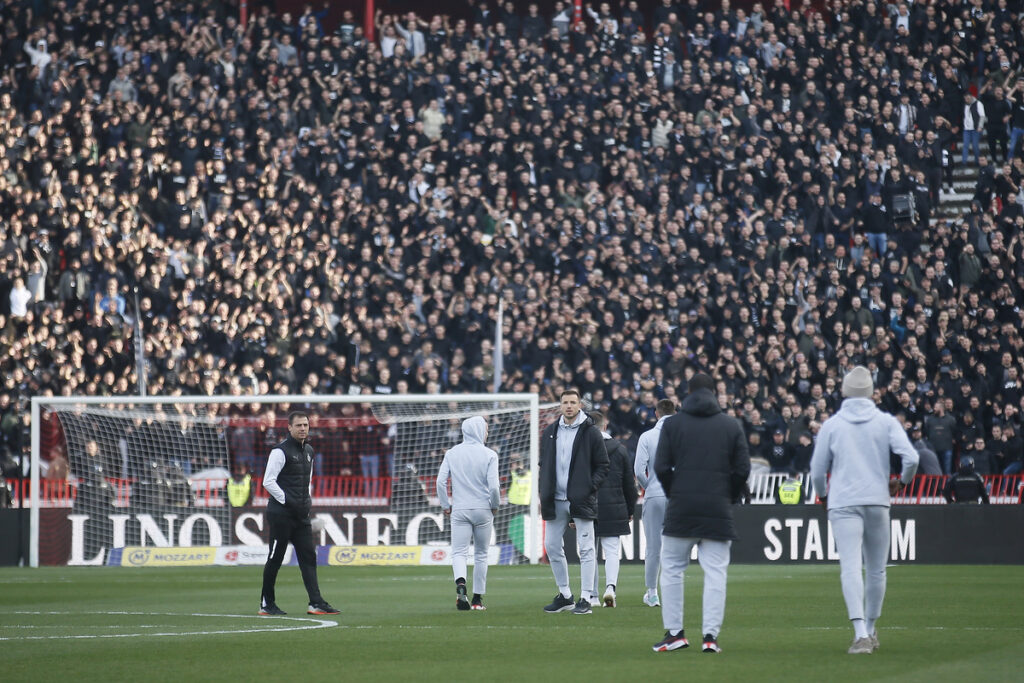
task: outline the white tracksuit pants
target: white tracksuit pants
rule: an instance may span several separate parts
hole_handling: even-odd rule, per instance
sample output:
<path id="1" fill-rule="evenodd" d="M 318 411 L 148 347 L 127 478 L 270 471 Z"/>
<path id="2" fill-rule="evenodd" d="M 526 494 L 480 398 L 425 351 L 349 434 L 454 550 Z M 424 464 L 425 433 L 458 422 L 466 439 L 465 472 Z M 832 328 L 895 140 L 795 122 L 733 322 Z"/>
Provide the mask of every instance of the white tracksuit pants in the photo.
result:
<path id="1" fill-rule="evenodd" d="M 854 506 L 831 509 L 828 514 L 840 559 L 840 575 L 843 595 L 850 619 L 876 619 L 880 618 L 886 587 L 886 567 L 890 546 L 890 526 L 889 509 L 884 506 Z"/>
<path id="2" fill-rule="evenodd" d="M 452 563 L 454 579 L 466 578 L 470 540 L 472 539 L 474 547 L 474 568 L 472 580 L 473 594 L 486 594 L 486 582 L 488 567 L 488 554 L 493 522 L 493 513 L 488 509 L 474 509 L 470 510 L 453 510 L 451 516 L 452 556 Z"/>
<path id="3" fill-rule="evenodd" d="M 604 556 L 605 576 L 605 585 L 617 585 L 620 566 L 620 537 L 614 536 L 612 537 L 600 537 L 601 549 Z M 604 593 L 600 589 L 600 567 L 598 563 L 594 573 L 594 579 L 593 594 L 596 600 Z"/>
<path id="4" fill-rule="evenodd" d="M 676 632 L 683 629 L 683 617 L 684 575 L 689 563 L 692 548 L 698 545 L 698 560 L 705 574 L 703 597 L 703 634 L 719 635 L 724 617 L 726 597 L 727 572 L 729 563 L 731 542 L 705 539 L 675 537 L 666 535 L 662 537 L 661 575 L 662 597 L 661 595 L 663 624 L 666 630 Z"/>
<path id="5" fill-rule="evenodd" d="M 578 518 L 570 518 L 568 501 L 556 501 L 556 519 L 546 521 L 545 538 L 545 549 L 559 591 L 567 596 L 572 594 L 569 584 L 568 566 L 564 551 L 564 533 L 570 522 L 574 522 L 581 566 L 581 589 L 579 597 L 593 602 L 594 596 L 589 594 L 595 583 L 597 567 L 594 531 L 594 521 Z"/>
<path id="6" fill-rule="evenodd" d="M 645 568 L 645 585 L 647 589 L 657 591 L 659 573 L 661 565 L 662 533 L 667 502 L 667 498 L 662 495 L 649 498 L 645 497 L 642 512 L 642 518 L 646 543 Z"/>

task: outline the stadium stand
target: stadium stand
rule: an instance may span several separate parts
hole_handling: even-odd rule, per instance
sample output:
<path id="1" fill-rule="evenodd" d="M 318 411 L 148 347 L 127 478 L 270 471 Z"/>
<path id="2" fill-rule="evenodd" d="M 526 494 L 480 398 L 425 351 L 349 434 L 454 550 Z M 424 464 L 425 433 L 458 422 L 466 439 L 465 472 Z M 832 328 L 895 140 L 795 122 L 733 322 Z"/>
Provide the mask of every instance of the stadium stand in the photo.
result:
<path id="1" fill-rule="evenodd" d="M 0 42 L 0 432 L 5 453 L 16 457 L 27 449 L 27 399 L 34 395 L 116 395 L 136 392 L 136 328 L 141 329 L 150 394 L 476 392 L 490 390 L 499 353 L 503 391 L 537 391 L 547 401 L 571 383 L 609 414 L 612 433 L 628 442 L 653 424 L 655 401 L 680 395 L 695 370 L 715 373 L 723 406 L 744 420 L 754 453 L 766 457 L 776 428 L 796 454 L 837 406 L 843 368 L 865 363 L 876 375 L 879 403 L 911 425 L 933 418 L 939 401 L 956 420 L 949 435 L 954 453 L 970 452 L 981 433 L 992 475 L 1021 465 L 1021 294 L 1024 272 L 1022 25 L 1019 0 L 894 3 L 847 1 L 732 5 L 701 0 L 601 3 L 573 25 L 571 5 L 468 3 L 462 17 L 377 14 L 373 41 L 350 11 L 333 27 L 308 7 L 300 17 L 258 9 L 244 26 L 219 2 L 4 2 Z M 977 162 L 961 149 L 966 94 L 976 94 L 989 115 Z M 492 348 L 499 298 L 506 305 L 503 348 Z M 341 450 L 325 476 L 352 469 Z"/>

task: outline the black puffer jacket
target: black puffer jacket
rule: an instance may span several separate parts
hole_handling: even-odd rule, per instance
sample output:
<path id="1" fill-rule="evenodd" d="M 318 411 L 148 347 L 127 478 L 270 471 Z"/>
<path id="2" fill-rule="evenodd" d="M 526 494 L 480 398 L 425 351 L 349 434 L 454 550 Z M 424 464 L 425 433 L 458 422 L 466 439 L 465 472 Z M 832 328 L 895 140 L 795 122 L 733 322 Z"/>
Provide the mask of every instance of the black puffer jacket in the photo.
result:
<path id="1" fill-rule="evenodd" d="M 595 527 L 595 536 L 600 537 L 608 537 L 626 535 L 630 533 L 629 521 L 633 514 L 638 495 L 633 472 L 633 461 L 624 445 L 615 439 L 606 438 L 604 442 L 609 461 L 608 475 L 604 480 L 598 492 L 598 517 Z"/>
<path id="2" fill-rule="evenodd" d="M 750 472 L 750 463 L 745 435 L 738 420 L 721 412 L 717 399 L 710 390 L 702 389 L 690 393 L 683 401 L 680 412 L 666 420 L 663 426 L 654 470 L 668 497 L 663 534 L 675 537 L 696 538 L 716 540 L 732 540 L 736 538 L 731 503 L 738 501 Z"/>
<path id="3" fill-rule="evenodd" d="M 597 492 L 608 471 L 608 459 L 602 434 L 589 416 L 578 429 L 573 443 L 567 490 L 567 498 L 570 504 L 570 515 L 575 518 L 597 519 Z M 541 515 L 544 520 L 554 520 L 556 513 L 555 499 L 557 467 L 556 437 L 559 429 L 560 418 L 543 430 L 540 447 L 539 476 L 538 480 Z"/>

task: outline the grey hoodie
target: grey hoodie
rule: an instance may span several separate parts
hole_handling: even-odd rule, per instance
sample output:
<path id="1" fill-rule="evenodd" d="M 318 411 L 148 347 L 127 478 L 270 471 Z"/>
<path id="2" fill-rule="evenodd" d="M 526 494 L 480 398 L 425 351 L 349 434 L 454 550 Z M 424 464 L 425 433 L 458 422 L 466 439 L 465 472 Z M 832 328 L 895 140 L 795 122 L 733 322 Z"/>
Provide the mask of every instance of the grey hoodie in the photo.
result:
<path id="1" fill-rule="evenodd" d="M 498 457 L 496 452 L 484 445 L 487 427 L 484 417 L 474 416 L 462 422 L 464 441 L 446 452 L 437 477 L 436 488 L 439 501 L 443 509 L 471 510 L 476 509 L 497 509 L 500 503 L 498 469 Z M 452 483 L 452 496 L 450 501 L 446 490 L 449 477 Z"/>
<path id="2" fill-rule="evenodd" d="M 828 474 L 828 509 L 865 505 L 890 506 L 890 498 L 888 486 L 890 469 L 890 450 L 898 454 L 902 461 L 901 481 L 910 484 L 919 464 L 919 456 L 899 422 L 892 416 L 879 410 L 870 398 L 848 398 L 843 401 L 840 411 L 823 424 L 817 438 L 811 463 L 811 475 L 815 492 L 820 496 L 826 489 L 826 478 Z"/>

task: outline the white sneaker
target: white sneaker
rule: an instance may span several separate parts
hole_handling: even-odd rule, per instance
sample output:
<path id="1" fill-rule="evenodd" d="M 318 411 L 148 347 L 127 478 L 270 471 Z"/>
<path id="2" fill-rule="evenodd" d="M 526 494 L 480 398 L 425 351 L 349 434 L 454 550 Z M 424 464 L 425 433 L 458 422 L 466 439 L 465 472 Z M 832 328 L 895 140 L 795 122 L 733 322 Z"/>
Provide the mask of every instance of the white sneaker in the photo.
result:
<path id="1" fill-rule="evenodd" d="M 614 588 L 612 585 L 608 585 L 603 595 L 602 599 L 604 607 L 609 607 L 613 608 L 616 607 L 616 596 Z"/>
<path id="2" fill-rule="evenodd" d="M 874 649 L 871 636 L 855 639 L 848 650 L 848 654 L 871 654 Z"/>
<path id="3" fill-rule="evenodd" d="M 660 600 L 656 592 L 653 596 L 646 592 L 643 599 L 643 603 L 647 606 L 652 607 L 660 607 Z"/>
<path id="4" fill-rule="evenodd" d="M 878 638 L 876 630 L 869 636 L 872 646 L 873 651 L 877 651 L 880 647 Z"/>

